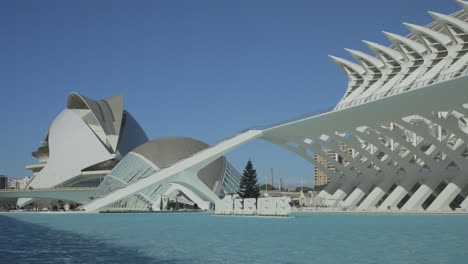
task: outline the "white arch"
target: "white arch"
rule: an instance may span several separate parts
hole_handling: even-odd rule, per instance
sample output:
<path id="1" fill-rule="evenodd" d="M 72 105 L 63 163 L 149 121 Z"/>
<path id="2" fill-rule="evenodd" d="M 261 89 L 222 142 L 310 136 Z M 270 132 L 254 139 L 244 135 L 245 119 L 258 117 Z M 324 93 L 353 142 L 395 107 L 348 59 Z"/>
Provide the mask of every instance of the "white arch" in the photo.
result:
<path id="1" fill-rule="evenodd" d="M 348 77 L 349 81 L 348 87 L 343 98 L 340 102 L 344 102 L 350 100 L 349 98 L 355 96 L 354 93 L 361 87 L 365 84 L 365 80 L 364 75 L 366 71 L 362 66 L 344 59 L 337 57 L 329 55 L 330 58 L 339 65 Z"/>
<path id="2" fill-rule="evenodd" d="M 429 36 L 435 40 L 439 43 L 447 48 L 447 46 L 451 45 L 453 41 L 452 40 L 449 36 L 425 27 L 413 24 L 408 23 L 404 22 L 406 23 L 403 23 L 407 28 L 415 34 L 418 35 L 425 35 Z"/>
<path id="3" fill-rule="evenodd" d="M 380 60 L 365 53 L 360 51 L 349 49 L 344 49 L 351 55 L 357 60 L 358 60 L 365 69 L 369 72 L 370 68 L 364 63 L 361 62 L 364 61 L 374 66 L 375 68 L 380 69 L 384 67 L 384 63 Z"/>
<path id="4" fill-rule="evenodd" d="M 425 55 L 427 51 L 425 47 L 421 44 L 417 42 L 397 34 L 392 33 L 384 31 L 383 30 L 384 35 L 395 45 L 400 49 L 400 51 L 408 57 L 408 52 L 403 49 L 401 49 L 400 44 L 403 44 L 410 48 L 421 56 L 421 57 Z"/>
<path id="5" fill-rule="evenodd" d="M 447 25 L 451 25 L 465 32 L 466 33 L 468 33 L 468 23 L 454 17 L 439 13 L 433 12 L 428 12 L 435 20 L 443 24 Z"/>
<path id="6" fill-rule="evenodd" d="M 328 56 L 334 61 L 341 67 L 345 66 L 352 70 L 354 70 L 352 71 L 360 76 L 364 75 L 366 71 L 362 66 L 355 63 L 349 61 L 345 59 L 330 55 Z M 353 76 L 349 76 L 347 71 L 344 72 L 350 77 L 355 77 Z"/>
<path id="7" fill-rule="evenodd" d="M 392 87 L 399 81 L 400 77 L 400 73 L 406 69 L 403 68 L 406 63 L 406 58 L 398 51 L 394 49 L 375 43 L 363 40 L 364 43 L 385 63 L 386 67 L 381 71 L 384 75 L 382 78 L 382 83 L 371 88 L 368 89 L 360 96 L 364 98 L 372 95 L 376 93 L 380 93 L 381 91 L 385 91 Z"/>
<path id="8" fill-rule="evenodd" d="M 387 60 L 381 56 L 380 52 L 390 57 L 397 62 L 401 63 L 405 61 L 405 57 L 398 51 L 394 49 L 381 45 L 380 44 L 364 40 L 363 39 L 363 43 L 364 43 L 381 58 L 382 62 Z"/>

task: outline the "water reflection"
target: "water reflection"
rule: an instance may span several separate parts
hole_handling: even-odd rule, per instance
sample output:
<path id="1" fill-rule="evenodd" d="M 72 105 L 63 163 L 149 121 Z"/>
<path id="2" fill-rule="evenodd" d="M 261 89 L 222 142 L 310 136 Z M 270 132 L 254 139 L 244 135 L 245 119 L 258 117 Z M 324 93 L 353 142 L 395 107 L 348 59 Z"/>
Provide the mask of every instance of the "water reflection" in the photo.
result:
<path id="1" fill-rule="evenodd" d="M 0 216 L 0 226 L 4 227 L 0 233 L 0 249 L 1 263 L 104 263 L 184 263 L 188 262 L 181 259 L 156 259 L 153 257 L 144 256 L 141 252 L 134 250 L 109 244 L 95 239 L 68 232 L 50 229 L 42 226 L 20 221 L 6 216 Z"/>

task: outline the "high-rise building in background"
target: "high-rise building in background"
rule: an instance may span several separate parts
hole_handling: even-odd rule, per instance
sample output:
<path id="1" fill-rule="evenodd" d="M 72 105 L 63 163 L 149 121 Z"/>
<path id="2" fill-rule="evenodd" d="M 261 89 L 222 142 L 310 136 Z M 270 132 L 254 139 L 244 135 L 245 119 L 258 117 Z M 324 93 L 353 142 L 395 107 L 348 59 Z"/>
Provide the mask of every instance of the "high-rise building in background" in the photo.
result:
<path id="1" fill-rule="evenodd" d="M 8 188 L 8 177 L 4 175 L 0 175 L 0 189 L 2 189 L 3 190 Z"/>
<path id="2" fill-rule="evenodd" d="M 318 168 L 316 167 L 315 166 L 314 173 L 315 186 L 322 186 L 327 184 L 330 180 L 329 176 Z M 349 162 L 335 152 L 329 149 L 323 149 L 322 151 L 329 157 L 334 160 L 345 166 L 349 163 Z M 336 171 L 336 167 L 332 164 L 324 157 L 318 156 L 320 155 L 315 154 L 315 160 L 316 160 L 321 164 L 322 164 L 332 171 Z M 345 153 L 350 154 L 348 155 L 353 156 L 353 149 L 349 147 L 346 145 L 340 145 L 340 150 Z"/>

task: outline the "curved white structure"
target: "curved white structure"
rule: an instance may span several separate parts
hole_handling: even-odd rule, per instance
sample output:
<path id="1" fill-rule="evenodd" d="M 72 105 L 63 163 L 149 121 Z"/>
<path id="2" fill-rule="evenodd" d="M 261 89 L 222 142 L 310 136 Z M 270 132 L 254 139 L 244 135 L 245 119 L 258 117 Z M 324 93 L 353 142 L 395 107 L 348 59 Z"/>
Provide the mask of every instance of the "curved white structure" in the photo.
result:
<path id="1" fill-rule="evenodd" d="M 186 173 L 194 173 L 236 147 L 257 138 L 269 141 L 296 153 L 327 174 L 332 180 L 319 195 L 325 200 L 327 205 L 365 210 L 442 211 L 460 209 L 468 210 L 468 115 L 468 16 L 466 2 L 458 1 L 464 9 L 449 16 L 430 12 L 436 21 L 424 27 L 405 23 L 411 33 L 406 37 L 384 32 L 394 45 L 387 47 L 368 41 L 363 42 L 378 56 L 374 57 L 359 51 L 348 50 L 357 63 L 331 56 L 349 78 L 349 84 L 345 94 L 333 111 L 267 128 L 248 130 L 182 160 L 147 177 L 141 178 L 88 203 L 82 207 L 90 211 L 99 210 L 113 203 L 139 193 L 150 185 L 168 181 L 187 180 Z M 314 153 L 327 159 L 323 149 L 331 149 L 349 162 L 345 164 L 334 163 L 337 170 L 333 171 L 315 160 Z M 340 150 L 341 144 L 353 148 L 353 156 Z"/>
<path id="2" fill-rule="evenodd" d="M 128 151 L 148 140 L 146 134 L 130 114 L 123 109 L 123 96 L 117 96 L 98 101 L 93 100 L 75 93 L 71 93 L 68 99 L 67 108 L 57 116 L 50 127 L 45 140 L 40 148 L 34 154 L 39 157 L 40 165 L 40 170 L 36 173 L 26 188 L 31 189 L 38 189 L 64 187 L 97 187 L 102 179 Z M 19 199 L 18 204 L 21 207 L 33 201 L 32 199 Z"/>

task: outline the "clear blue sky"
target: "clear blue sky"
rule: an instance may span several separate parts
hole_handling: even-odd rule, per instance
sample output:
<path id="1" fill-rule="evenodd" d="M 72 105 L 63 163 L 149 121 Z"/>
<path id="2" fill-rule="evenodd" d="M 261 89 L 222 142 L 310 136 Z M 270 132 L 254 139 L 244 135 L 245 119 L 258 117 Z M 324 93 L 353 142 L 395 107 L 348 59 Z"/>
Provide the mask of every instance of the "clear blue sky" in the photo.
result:
<path id="1" fill-rule="evenodd" d="M 176 135 L 193 137 L 211 144 L 251 126 L 267 124 L 297 116 L 336 104 L 345 91 L 348 81 L 339 68 L 326 56 L 330 54 L 350 58 L 343 48 L 356 49 L 371 53 L 360 40 L 364 39 L 388 45 L 388 40 L 381 34 L 383 30 L 405 35 L 409 33 L 401 23 L 406 22 L 424 25 L 432 21 L 426 10 L 449 14 L 461 9 L 453 0 L 403 0 L 381 1 L 372 0 L 298 1 L 247 0 L 243 1 L 0 1 L 0 111 L 2 115 L 0 145 L 0 173 L 15 177 L 30 175 L 23 167 L 36 161 L 31 156 L 55 116 L 65 107 L 68 93 L 75 91 L 96 100 L 122 93 L 125 97 L 125 106 L 141 124 L 150 138 Z M 248 159 L 252 159 L 262 181 L 269 168 L 274 167 L 276 178 L 284 176 L 291 185 L 299 185 L 302 177 L 305 185 L 312 185 L 313 167 L 302 159 L 287 151 L 262 141 L 255 141 L 229 154 L 228 158 L 241 170 Z"/>

